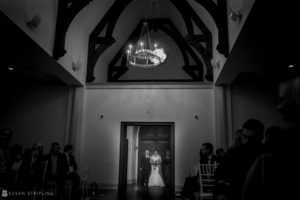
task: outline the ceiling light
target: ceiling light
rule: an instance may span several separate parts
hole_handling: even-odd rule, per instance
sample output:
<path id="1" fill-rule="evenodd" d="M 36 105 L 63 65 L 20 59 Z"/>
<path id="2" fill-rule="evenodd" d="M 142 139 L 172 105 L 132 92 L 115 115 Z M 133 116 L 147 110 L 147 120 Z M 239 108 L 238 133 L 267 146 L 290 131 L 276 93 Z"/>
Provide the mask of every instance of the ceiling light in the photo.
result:
<path id="1" fill-rule="evenodd" d="M 140 36 L 138 40 L 135 45 L 130 44 L 126 52 L 127 52 L 127 60 L 130 65 L 137 67 L 146 68 L 150 68 L 158 66 L 163 63 L 164 63 L 167 57 L 167 56 L 163 48 L 158 48 L 158 44 L 156 43 L 152 44 L 151 41 L 150 34 L 148 28 L 148 23 L 144 21 L 141 31 Z M 152 2 L 153 6 L 155 6 L 155 2 Z"/>

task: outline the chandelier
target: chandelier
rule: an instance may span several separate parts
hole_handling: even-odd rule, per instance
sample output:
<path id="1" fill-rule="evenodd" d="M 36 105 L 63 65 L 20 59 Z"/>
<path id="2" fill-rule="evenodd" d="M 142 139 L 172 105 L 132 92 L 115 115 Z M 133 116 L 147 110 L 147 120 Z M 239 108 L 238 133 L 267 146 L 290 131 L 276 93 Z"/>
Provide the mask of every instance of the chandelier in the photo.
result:
<path id="1" fill-rule="evenodd" d="M 150 68 L 155 67 L 161 64 L 166 60 L 167 56 L 163 48 L 158 48 L 158 47 L 157 43 L 151 44 L 150 34 L 149 33 L 148 27 L 148 23 L 144 21 L 139 39 L 135 45 L 130 44 L 128 47 L 127 52 L 127 60 L 130 65 L 137 67 L 146 68 Z"/>

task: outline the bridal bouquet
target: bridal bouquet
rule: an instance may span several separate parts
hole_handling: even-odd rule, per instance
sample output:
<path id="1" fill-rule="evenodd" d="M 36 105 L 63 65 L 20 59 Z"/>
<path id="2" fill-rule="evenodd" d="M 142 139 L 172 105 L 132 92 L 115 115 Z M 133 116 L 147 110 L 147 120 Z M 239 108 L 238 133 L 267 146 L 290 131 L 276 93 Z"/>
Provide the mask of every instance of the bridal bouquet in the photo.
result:
<path id="1" fill-rule="evenodd" d="M 151 166 L 152 164 L 155 168 L 161 164 L 161 163 L 160 159 L 151 158 L 150 160 Z"/>

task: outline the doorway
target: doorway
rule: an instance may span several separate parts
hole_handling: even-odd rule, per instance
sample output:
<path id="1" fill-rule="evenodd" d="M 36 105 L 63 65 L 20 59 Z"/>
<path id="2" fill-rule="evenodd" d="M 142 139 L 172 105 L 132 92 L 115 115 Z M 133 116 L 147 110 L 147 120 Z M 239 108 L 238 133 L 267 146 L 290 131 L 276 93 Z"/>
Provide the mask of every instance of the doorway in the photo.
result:
<path id="1" fill-rule="evenodd" d="M 167 189 L 174 192 L 174 176 L 175 172 L 174 167 L 174 143 L 174 122 L 122 122 L 121 125 L 120 156 L 119 167 L 119 190 L 126 190 L 127 187 L 132 185 L 141 186 L 142 176 L 140 168 L 141 168 L 140 163 L 142 157 L 146 149 L 153 153 L 155 149 L 162 158 L 162 176 L 165 183 L 164 189 Z M 140 188 L 139 186 L 134 188 Z"/>

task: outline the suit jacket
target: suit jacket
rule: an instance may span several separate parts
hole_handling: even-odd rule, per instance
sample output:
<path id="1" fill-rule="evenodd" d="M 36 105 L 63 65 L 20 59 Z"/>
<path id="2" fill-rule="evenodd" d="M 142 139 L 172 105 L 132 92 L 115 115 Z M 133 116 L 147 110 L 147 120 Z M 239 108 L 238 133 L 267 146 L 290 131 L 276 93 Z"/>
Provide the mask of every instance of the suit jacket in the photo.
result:
<path id="1" fill-rule="evenodd" d="M 63 176 L 68 172 L 69 168 L 68 163 L 65 157 L 62 153 L 59 153 L 57 156 L 57 162 L 56 171 L 58 176 Z M 51 162 L 51 158 L 52 154 L 50 153 L 44 156 L 44 160 L 47 164 L 46 172 L 46 176 L 50 175 L 51 173 L 51 167 L 52 163 Z"/>
<path id="2" fill-rule="evenodd" d="M 67 155 L 64 153 L 63 155 L 68 165 L 68 167 L 73 167 L 74 170 L 77 171 L 77 164 L 73 155 L 69 155 L 69 163 L 68 160 Z"/>
<path id="3" fill-rule="evenodd" d="M 42 155 L 37 156 L 35 162 L 31 163 L 32 159 L 32 150 L 27 150 L 26 152 L 25 150 L 23 161 L 21 165 L 20 172 L 20 179 L 27 182 L 34 182 L 41 181 L 43 173 L 44 167 L 43 163 L 43 159 Z"/>
<path id="4" fill-rule="evenodd" d="M 211 157 L 212 158 L 204 157 L 200 158 L 200 164 L 216 164 L 217 162 L 217 156 L 213 154 Z"/>
<path id="5" fill-rule="evenodd" d="M 145 156 L 142 156 L 141 160 L 140 164 L 141 162 L 140 167 L 144 170 L 150 170 L 151 169 L 150 158 L 151 157 L 146 158 Z"/>

